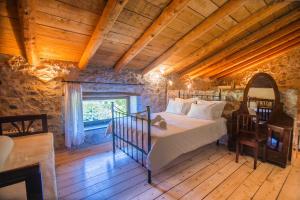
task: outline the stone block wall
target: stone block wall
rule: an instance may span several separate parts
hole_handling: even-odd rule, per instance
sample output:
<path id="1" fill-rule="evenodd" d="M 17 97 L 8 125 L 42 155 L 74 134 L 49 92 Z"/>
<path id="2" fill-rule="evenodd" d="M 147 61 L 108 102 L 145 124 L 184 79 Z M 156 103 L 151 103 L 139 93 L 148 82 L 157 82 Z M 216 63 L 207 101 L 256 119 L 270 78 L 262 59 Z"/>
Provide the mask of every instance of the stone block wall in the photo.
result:
<path id="1" fill-rule="evenodd" d="M 143 109 L 147 106 L 151 107 L 152 112 L 159 112 L 165 109 L 166 101 L 166 81 L 163 77 L 158 74 L 153 74 L 151 73 L 143 76 L 139 73 L 129 70 L 123 70 L 121 74 L 117 74 L 111 69 L 105 69 L 91 66 L 83 73 L 79 74 L 78 80 L 95 82 L 116 83 L 124 83 L 124 85 L 116 85 L 94 84 L 82 84 L 83 90 L 85 92 L 122 92 L 138 94 L 140 100 L 141 108 Z M 142 84 L 140 85 L 126 85 L 126 83 L 133 84 Z"/>
<path id="2" fill-rule="evenodd" d="M 142 107 L 150 105 L 153 112 L 158 112 L 165 109 L 166 91 L 165 79 L 159 76 L 151 74 L 145 77 L 133 71 L 126 70 L 119 74 L 115 74 L 112 70 L 94 67 L 92 66 L 81 72 L 77 70 L 76 66 L 71 63 L 52 61 L 44 61 L 42 67 L 33 67 L 28 65 L 25 60 L 20 57 L 13 57 L 0 55 L 0 116 L 20 115 L 29 114 L 48 114 L 48 119 L 49 131 L 54 132 L 55 147 L 60 148 L 64 147 L 63 96 L 63 88 L 64 84 L 61 80 L 78 80 L 89 81 L 110 82 L 133 83 L 140 83 L 145 85 L 137 86 L 130 86 L 126 85 L 122 86 L 116 86 L 96 84 L 82 84 L 83 91 L 110 91 L 133 92 L 139 94 Z"/>

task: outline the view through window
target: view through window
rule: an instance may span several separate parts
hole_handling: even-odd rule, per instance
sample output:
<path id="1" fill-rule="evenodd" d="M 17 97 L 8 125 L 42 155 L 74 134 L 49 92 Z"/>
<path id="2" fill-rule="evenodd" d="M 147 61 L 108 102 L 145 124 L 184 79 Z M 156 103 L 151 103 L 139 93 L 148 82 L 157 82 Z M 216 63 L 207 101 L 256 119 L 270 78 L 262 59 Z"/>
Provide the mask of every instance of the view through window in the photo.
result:
<path id="1" fill-rule="evenodd" d="M 85 125 L 90 123 L 87 122 L 97 122 L 101 123 L 102 122 L 107 122 L 111 119 L 112 115 L 111 110 L 111 102 L 114 102 L 117 107 L 125 112 L 128 111 L 128 99 L 126 98 L 117 98 L 119 99 L 114 99 L 94 100 L 83 100 L 83 118 Z"/>

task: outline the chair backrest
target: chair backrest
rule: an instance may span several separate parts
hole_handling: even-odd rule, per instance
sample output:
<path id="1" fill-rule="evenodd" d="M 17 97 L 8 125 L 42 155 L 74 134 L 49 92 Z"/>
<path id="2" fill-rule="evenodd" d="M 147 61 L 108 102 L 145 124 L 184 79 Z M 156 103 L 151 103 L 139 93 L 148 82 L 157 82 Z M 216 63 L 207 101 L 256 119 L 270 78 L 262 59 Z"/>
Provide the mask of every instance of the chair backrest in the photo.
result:
<path id="1" fill-rule="evenodd" d="M 237 116 L 237 134 L 253 134 L 257 139 L 258 135 L 258 128 L 259 116 L 257 115 L 246 114 L 242 113 L 238 113 Z"/>
<path id="2" fill-rule="evenodd" d="M 43 133 L 47 133 L 48 131 L 47 115 L 46 114 L 43 114 L 39 115 L 28 115 L 10 116 L 0 117 L 0 135 L 4 135 L 12 137 L 15 137 L 29 135 Z"/>

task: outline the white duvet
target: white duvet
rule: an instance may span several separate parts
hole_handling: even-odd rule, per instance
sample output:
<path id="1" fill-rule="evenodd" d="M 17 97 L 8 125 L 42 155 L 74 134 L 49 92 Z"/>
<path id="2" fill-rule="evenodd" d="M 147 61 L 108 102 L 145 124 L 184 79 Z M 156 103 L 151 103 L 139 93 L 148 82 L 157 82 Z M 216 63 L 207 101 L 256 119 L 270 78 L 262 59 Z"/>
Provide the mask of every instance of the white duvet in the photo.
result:
<path id="1" fill-rule="evenodd" d="M 160 115 L 166 120 L 167 124 L 167 129 L 162 129 L 158 127 L 151 126 L 152 146 L 151 150 L 148 155 L 146 160 L 147 168 L 153 171 L 160 169 L 179 156 L 183 154 L 194 150 L 202 146 L 206 145 L 215 141 L 219 139 L 227 133 L 226 124 L 226 119 L 222 118 L 215 120 L 204 120 L 193 118 L 188 117 L 185 115 L 181 115 L 173 114 L 165 112 L 156 113 L 151 117 L 155 117 L 155 115 Z M 137 126 L 135 120 L 133 123 L 133 129 L 137 128 L 140 134 L 142 128 L 141 126 L 141 122 L 139 119 Z M 120 130 L 125 130 L 125 138 L 127 126 L 125 121 L 125 127 L 119 126 Z M 147 131 L 147 126 L 145 121 L 143 127 L 145 134 Z M 143 146 L 145 150 L 147 142 L 144 134 L 144 144 Z M 141 137 L 138 138 L 140 148 L 141 146 Z M 136 138 L 135 133 L 132 137 Z M 130 132 L 128 138 L 130 138 L 131 133 Z M 129 127 L 131 126 L 129 121 Z"/>

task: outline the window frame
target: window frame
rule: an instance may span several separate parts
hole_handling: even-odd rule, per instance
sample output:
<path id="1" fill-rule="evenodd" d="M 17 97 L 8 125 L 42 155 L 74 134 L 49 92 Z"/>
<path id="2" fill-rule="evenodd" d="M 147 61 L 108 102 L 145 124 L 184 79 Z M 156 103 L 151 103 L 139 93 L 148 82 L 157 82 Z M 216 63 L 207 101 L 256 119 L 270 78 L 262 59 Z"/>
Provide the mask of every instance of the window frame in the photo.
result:
<path id="1" fill-rule="evenodd" d="M 130 113 L 130 97 L 128 96 L 118 96 L 116 97 L 84 97 L 83 96 L 82 101 L 95 101 L 99 100 L 99 101 L 103 100 L 107 100 L 122 99 L 126 99 L 126 112 Z M 110 122 L 110 119 L 102 119 L 104 120 L 99 120 L 87 122 L 84 122 L 84 127 L 88 127 L 93 125 L 86 125 L 89 123 L 100 121 L 100 122 L 103 121 L 109 120 Z M 82 108 L 83 110 L 83 107 Z"/>

